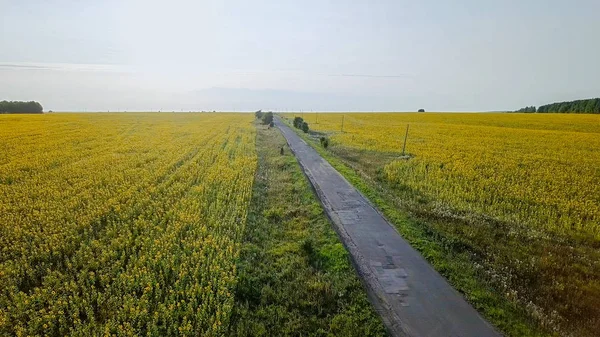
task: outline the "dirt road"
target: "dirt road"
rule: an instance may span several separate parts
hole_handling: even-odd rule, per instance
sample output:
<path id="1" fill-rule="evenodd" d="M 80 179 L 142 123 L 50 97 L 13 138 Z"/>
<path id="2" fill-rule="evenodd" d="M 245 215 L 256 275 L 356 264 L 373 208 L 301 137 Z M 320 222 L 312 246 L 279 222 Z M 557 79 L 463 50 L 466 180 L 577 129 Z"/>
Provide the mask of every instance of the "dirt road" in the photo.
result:
<path id="1" fill-rule="evenodd" d="M 344 244 L 350 253 L 354 264 L 368 291 L 370 300 L 382 317 L 387 328 L 393 336 L 430 337 L 471 337 L 500 336 L 489 323 L 485 321 L 445 279 L 430 266 L 426 260 L 403 239 L 400 235 L 368 201 L 325 160 L 276 116 L 275 123 L 281 131 L 316 191 Z"/>

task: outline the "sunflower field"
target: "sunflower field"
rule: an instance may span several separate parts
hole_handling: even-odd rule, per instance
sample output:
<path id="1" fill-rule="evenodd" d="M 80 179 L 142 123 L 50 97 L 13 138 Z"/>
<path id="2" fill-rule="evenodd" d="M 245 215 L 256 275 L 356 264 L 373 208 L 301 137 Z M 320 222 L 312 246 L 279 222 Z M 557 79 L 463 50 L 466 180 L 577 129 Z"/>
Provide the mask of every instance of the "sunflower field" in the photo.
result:
<path id="1" fill-rule="evenodd" d="M 526 224 L 533 230 L 541 230 L 570 235 L 574 233 L 600 239 L 600 130 L 600 116 L 593 115 L 483 114 L 387 113 L 367 114 L 319 114 L 303 114 L 313 130 L 327 133 L 334 144 L 358 150 L 374 151 L 389 154 L 391 159 L 381 168 L 387 181 L 413 190 L 439 202 L 439 208 L 448 205 L 469 212 L 477 212 L 511 222 Z M 406 148 L 409 158 L 400 158 L 407 125 L 410 123 Z"/>
<path id="2" fill-rule="evenodd" d="M 0 336 L 48 335 L 53 336 L 122 335 L 158 335 L 207 336 L 224 335 L 234 301 L 235 265 L 245 224 L 257 162 L 255 148 L 255 131 L 250 114 L 65 114 L 0 116 Z"/>

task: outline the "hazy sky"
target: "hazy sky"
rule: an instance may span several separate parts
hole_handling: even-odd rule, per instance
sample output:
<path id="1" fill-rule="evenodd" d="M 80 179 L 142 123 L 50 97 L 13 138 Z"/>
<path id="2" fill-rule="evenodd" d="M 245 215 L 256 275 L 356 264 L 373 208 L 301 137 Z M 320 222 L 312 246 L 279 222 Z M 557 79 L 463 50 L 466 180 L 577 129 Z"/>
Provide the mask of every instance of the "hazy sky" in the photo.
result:
<path id="1" fill-rule="evenodd" d="M 432 111 L 479 111 L 512 109 L 556 101 L 600 96 L 600 0 L 432 0 L 256 1 L 50 0 L 0 0 L 0 100 L 39 100 L 46 109 L 61 110 L 247 110 L 264 109 L 362 111 L 412 111 L 422 108 Z"/>

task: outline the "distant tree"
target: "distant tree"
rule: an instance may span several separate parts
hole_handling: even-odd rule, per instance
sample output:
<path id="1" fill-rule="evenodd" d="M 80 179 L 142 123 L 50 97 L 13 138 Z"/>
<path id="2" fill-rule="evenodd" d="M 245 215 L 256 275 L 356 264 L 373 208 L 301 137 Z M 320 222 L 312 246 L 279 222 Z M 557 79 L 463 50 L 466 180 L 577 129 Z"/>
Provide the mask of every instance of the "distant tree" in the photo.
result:
<path id="1" fill-rule="evenodd" d="M 302 123 L 304 122 L 302 117 L 295 117 L 293 121 L 294 128 L 295 127 L 299 129 L 302 127 Z"/>
<path id="2" fill-rule="evenodd" d="M 259 110 L 255 112 L 255 116 L 257 119 L 261 119 L 263 115 L 262 110 Z"/>
<path id="3" fill-rule="evenodd" d="M 548 104 L 541 106 L 537 109 L 537 112 L 544 113 L 589 113 L 600 114 L 600 98 L 593 98 L 595 99 L 575 100 L 576 101 L 559 102 Z"/>
<path id="4" fill-rule="evenodd" d="M 16 101 L 0 101 L 0 113 L 43 113 L 43 108 L 40 103 L 33 101 L 26 102 Z"/>
<path id="5" fill-rule="evenodd" d="M 527 106 L 529 107 L 522 108 L 514 112 L 527 113 L 531 113 L 536 112 L 536 107 L 534 106 Z"/>
<path id="6" fill-rule="evenodd" d="M 425 112 L 425 110 L 423 109 L 419 109 L 418 112 Z"/>
<path id="7" fill-rule="evenodd" d="M 273 113 L 271 112 L 266 112 L 268 113 L 264 113 L 262 117 L 262 123 L 265 125 L 270 125 L 273 121 Z"/>
<path id="8" fill-rule="evenodd" d="M 309 129 L 308 123 L 304 122 L 302 123 L 302 127 L 301 127 L 304 133 L 308 133 Z"/>
<path id="9" fill-rule="evenodd" d="M 577 113 L 584 113 L 587 103 L 585 100 L 577 100 L 579 101 L 575 101 L 572 107 L 572 112 Z"/>

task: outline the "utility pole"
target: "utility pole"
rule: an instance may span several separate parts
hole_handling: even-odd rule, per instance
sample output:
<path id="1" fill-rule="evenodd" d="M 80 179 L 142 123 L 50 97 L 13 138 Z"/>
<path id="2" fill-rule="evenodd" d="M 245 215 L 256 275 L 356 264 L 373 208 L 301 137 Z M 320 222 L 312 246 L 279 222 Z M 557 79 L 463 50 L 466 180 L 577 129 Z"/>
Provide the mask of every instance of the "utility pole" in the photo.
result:
<path id="1" fill-rule="evenodd" d="M 407 124 L 407 125 L 404 141 L 402 152 L 402 156 L 406 155 L 405 154 L 405 150 L 406 144 L 409 128 L 409 124 Z"/>

